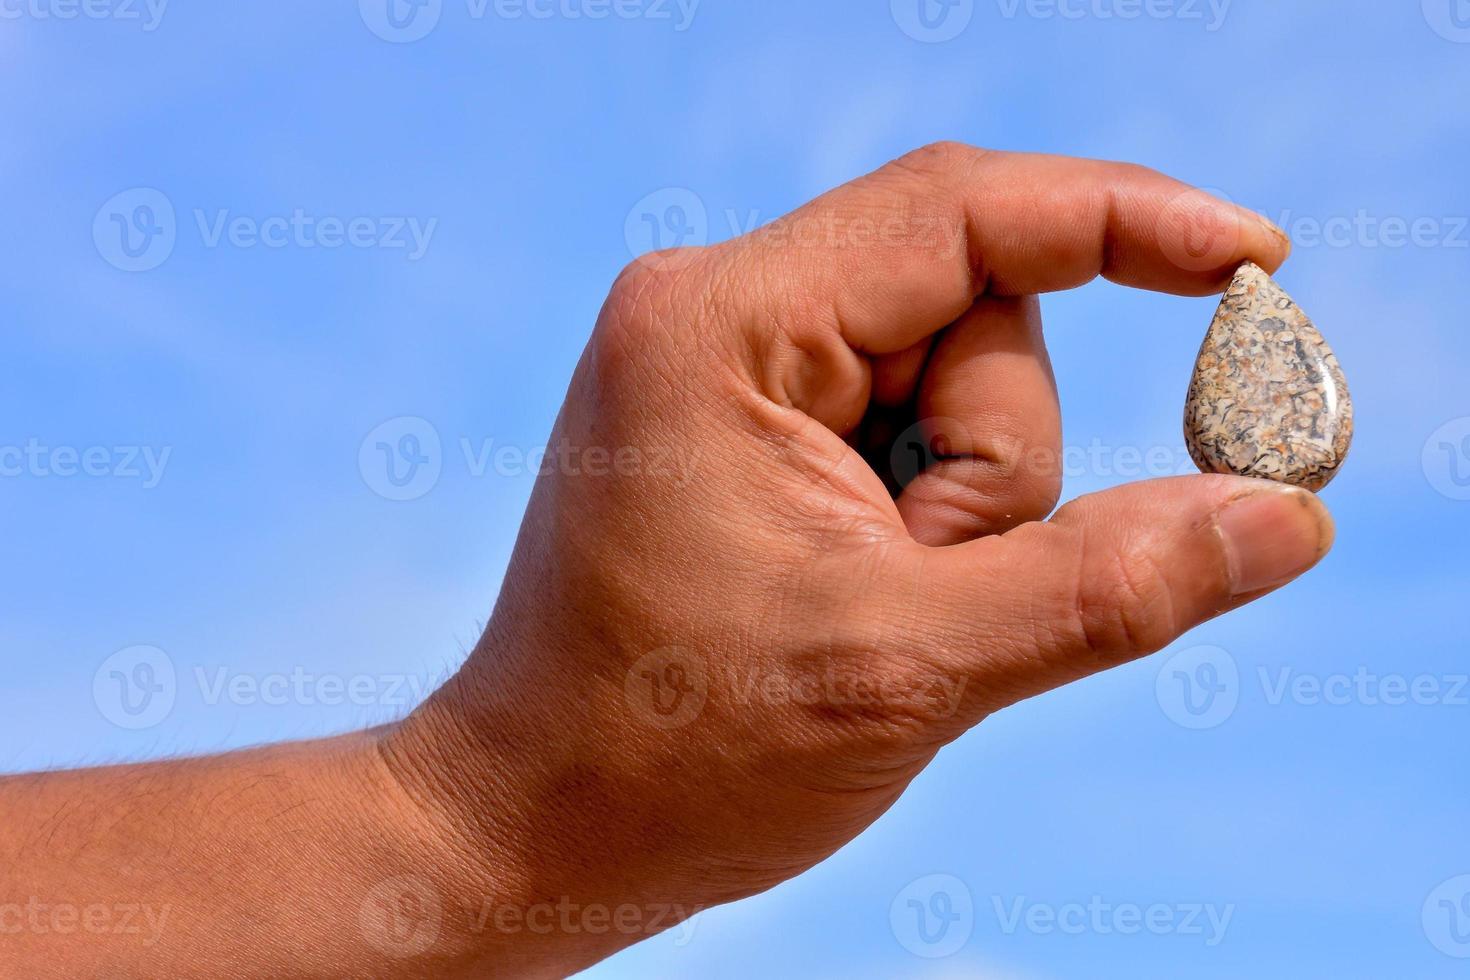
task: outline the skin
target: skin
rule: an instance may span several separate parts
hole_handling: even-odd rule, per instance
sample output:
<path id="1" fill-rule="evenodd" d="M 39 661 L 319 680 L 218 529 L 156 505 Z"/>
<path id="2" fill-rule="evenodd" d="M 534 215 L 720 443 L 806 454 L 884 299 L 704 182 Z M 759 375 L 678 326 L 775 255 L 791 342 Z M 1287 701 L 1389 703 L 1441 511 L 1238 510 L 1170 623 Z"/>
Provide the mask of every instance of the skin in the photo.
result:
<path id="1" fill-rule="evenodd" d="M 1284 235 L 1260 219 L 1139 166 L 992 152 L 942 143 L 919 150 L 746 237 L 713 247 L 660 253 L 636 261 L 616 280 L 575 374 L 489 627 L 461 671 L 403 723 L 354 735 L 193 760 L 23 776 L 0 781 L 0 934 L 6 964 L 26 977 L 563 976 L 709 907 L 758 893 L 821 862 L 880 816 L 943 746 L 1003 707 L 1163 647 L 1197 624 L 1278 587 L 1316 563 L 1331 545 L 1332 522 L 1314 496 L 1262 481 L 1206 475 L 1133 484 L 1057 506 L 1061 414 L 1040 327 L 1038 295 L 1104 277 L 1127 286 L 1200 296 L 1219 291 L 1246 258 L 1274 272 L 1290 249 Z M 903 431 L 932 450 L 921 473 L 892 449 Z"/>

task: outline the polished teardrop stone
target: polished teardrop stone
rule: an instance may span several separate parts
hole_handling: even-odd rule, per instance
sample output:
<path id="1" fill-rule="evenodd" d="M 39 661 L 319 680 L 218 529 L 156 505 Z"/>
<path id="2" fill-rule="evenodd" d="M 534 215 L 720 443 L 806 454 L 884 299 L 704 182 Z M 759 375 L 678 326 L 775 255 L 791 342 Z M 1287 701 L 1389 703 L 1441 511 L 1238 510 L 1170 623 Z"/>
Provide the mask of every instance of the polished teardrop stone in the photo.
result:
<path id="1" fill-rule="evenodd" d="M 1353 434 L 1353 410 L 1346 382 L 1336 357 L 1310 319 L 1264 270 L 1249 262 L 1238 269 L 1215 316 L 1198 357 L 1185 408 L 1185 437 L 1190 454 L 1201 471 L 1264 478 L 1318 491 L 1330 482 L 1346 458 Z"/>

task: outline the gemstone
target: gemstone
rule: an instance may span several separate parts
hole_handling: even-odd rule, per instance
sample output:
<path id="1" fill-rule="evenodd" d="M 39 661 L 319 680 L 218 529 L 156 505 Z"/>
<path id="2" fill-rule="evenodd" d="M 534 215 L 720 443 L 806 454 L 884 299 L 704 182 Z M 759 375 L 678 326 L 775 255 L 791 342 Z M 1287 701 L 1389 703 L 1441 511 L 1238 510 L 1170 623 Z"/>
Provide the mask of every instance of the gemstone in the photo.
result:
<path id="1" fill-rule="evenodd" d="M 1236 272 L 1204 340 L 1189 389 L 1185 412 L 1185 437 L 1190 454 L 1201 471 L 1264 478 L 1319 492 L 1332 480 L 1347 455 L 1353 432 L 1352 403 L 1338 360 L 1310 319 L 1264 270 L 1248 262 Z"/>

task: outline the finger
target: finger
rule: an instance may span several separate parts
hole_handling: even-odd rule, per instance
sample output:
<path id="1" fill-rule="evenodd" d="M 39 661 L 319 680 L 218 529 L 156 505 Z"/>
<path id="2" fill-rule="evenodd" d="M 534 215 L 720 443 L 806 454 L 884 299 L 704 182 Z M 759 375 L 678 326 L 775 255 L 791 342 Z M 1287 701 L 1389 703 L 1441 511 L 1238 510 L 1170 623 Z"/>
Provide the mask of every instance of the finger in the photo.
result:
<path id="1" fill-rule="evenodd" d="M 912 400 L 932 346 L 932 338 L 925 338 L 906 350 L 873 358 L 871 398 L 874 404 L 885 407 L 898 407 Z"/>
<path id="2" fill-rule="evenodd" d="M 1050 522 L 1026 525 L 1007 534 L 923 554 L 924 585 L 917 592 L 931 597 L 926 608 L 952 668 L 975 678 L 976 716 L 1162 648 L 1198 624 L 1287 583 L 1316 564 L 1331 546 L 1334 533 L 1330 517 L 1316 496 L 1296 488 L 1237 477 L 1198 476 L 1143 482 L 1084 497 L 1064 506 Z M 913 606 L 915 590 L 894 599 Z"/>
<path id="3" fill-rule="evenodd" d="M 705 301 L 716 296 L 733 330 L 748 341 L 755 374 L 773 401 L 802 408 L 820 404 L 818 415 L 831 424 L 850 424 L 859 412 L 843 395 L 864 372 L 850 365 L 855 353 L 884 354 L 905 350 L 960 317 L 979 295 L 1014 296 L 1072 288 L 1101 275 L 1126 285 L 1187 295 L 1217 292 L 1247 258 L 1274 272 L 1290 250 L 1286 236 L 1257 216 L 1143 167 L 1090 160 L 984 151 L 947 142 L 916 151 L 857 181 L 837 189 L 765 228 L 716 248 L 701 264 L 694 288 Z"/>
<path id="4" fill-rule="evenodd" d="M 1042 337 L 1039 303 L 1036 298 L 982 298 L 954 325 L 941 335 L 921 382 L 917 409 L 920 422 L 917 437 L 925 451 L 927 466 L 907 483 L 896 504 L 914 540 L 933 546 L 951 545 L 1044 518 L 1055 507 L 1060 491 L 1061 420 L 1055 382 Z"/>

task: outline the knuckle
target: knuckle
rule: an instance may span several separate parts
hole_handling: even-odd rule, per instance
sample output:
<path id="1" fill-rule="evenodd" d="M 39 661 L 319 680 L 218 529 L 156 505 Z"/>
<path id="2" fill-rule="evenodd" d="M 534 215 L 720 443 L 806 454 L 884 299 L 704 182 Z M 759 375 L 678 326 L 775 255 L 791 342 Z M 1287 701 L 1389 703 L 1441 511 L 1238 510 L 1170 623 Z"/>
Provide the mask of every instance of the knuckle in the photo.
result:
<path id="1" fill-rule="evenodd" d="M 636 261 L 623 270 L 613 285 L 595 326 L 589 347 L 592 365 L 599 376 L 608 379 L 634 376 L 646 362 L 650 351 L 664 346 L 665 323 L 671 304 L 667 281 L 655 270 Z"/>
<path id="2" fill-rule="evenodd" d="M 910 497 L 932 510 L 945 512 L 947 525 L 964 532 L 978 534 L 997 527 L 1011 527 L 1044 519 L 1054 509 L 1060 494 L 1060 481 L 1041 475 L 1029 475 L 992 460 L 968 458 L 942 462 L 925 471 L 905 489 Z"/>
<path id="3" fill-rule="evenodd" d="M 1124 549 L 1099 558 L 1085 556 L 1078 584 L 1077 610 L 1084 642 L 1090 651 L 1102 657 L 1114 657 L 1157 652 L 1173 640 L 1176 632 L 1171 587 L 1168 577 L 1148 552 L 1142 549 Z"/>
<path id="4" fill-rule="evenodd" d="M 900 159 L 898 163 L 910 169 L 953 175 L 964 175 L 990 152 L 958 141 L 943 140 L 931 143 L 911 152 Z"/>
<path id="5" fill-rule="evenodd" d="M 634 260 L 621 271 L 611 287 L 596 327 L 596 335 L 605 344 L 638 346 L 647 343 L 665 344 L 678 335 L 698 336 L 699 329 L 674 330 L 673 325 L 679 324 L 703 327 L 710 316 L 709 302 L 710 252 L 709 248 L 691 247 L 651 253 Z"/>
<path id="6" fill-rule="evenodd" d="M 667 299 L 671 276 L 660 268 L 659 258 L 671 253 L 656 253 L 633 260 L 621 271 L 611 287 L 606 311 L 619 321 L 633 321 L 649 318 L 648 314 L 656 310 Z"/>
<path id="7" fill-rule="evenodd" d="M 937 637 L 918 603 L 896 602 L 883 617 L 857 615 L 832 628 L 823 644 L 785 659 L 786 668 L 812 696 L 802 699 L 809 719 L 826 731 L 838 733 L 839 740 L 870 752 L 899 752 L 931 744 L 963 710 L 970 678 L 964 662 Z"/>
<path id="8" fill-rule="evenodd" d="M 1160 176 L 1159 171 L 1145 165 L 1132 162 L 1119 161 L 1109 163 L 1110 172 L 1109 176 L 1119 183 L 1125 183 L 1154 180 Z"/>
<path id="9" fill-rule="evenodd" d="M 1136 539 L 1119 547 L 1117 540 L 1100 540 L 1088 532 L 1086 525 L 1071 522 L 1076 504 L 1068 504 L 1047 526 L 1049 552 L 1068 569 L 1065 589 L 1061 590 L 1057 620 L 1063 624 L 1063 646 L 1109 663 L 1162 649 L 1176 638 L 1178 622 L 1172 581 L 1142 540 Z"/>

